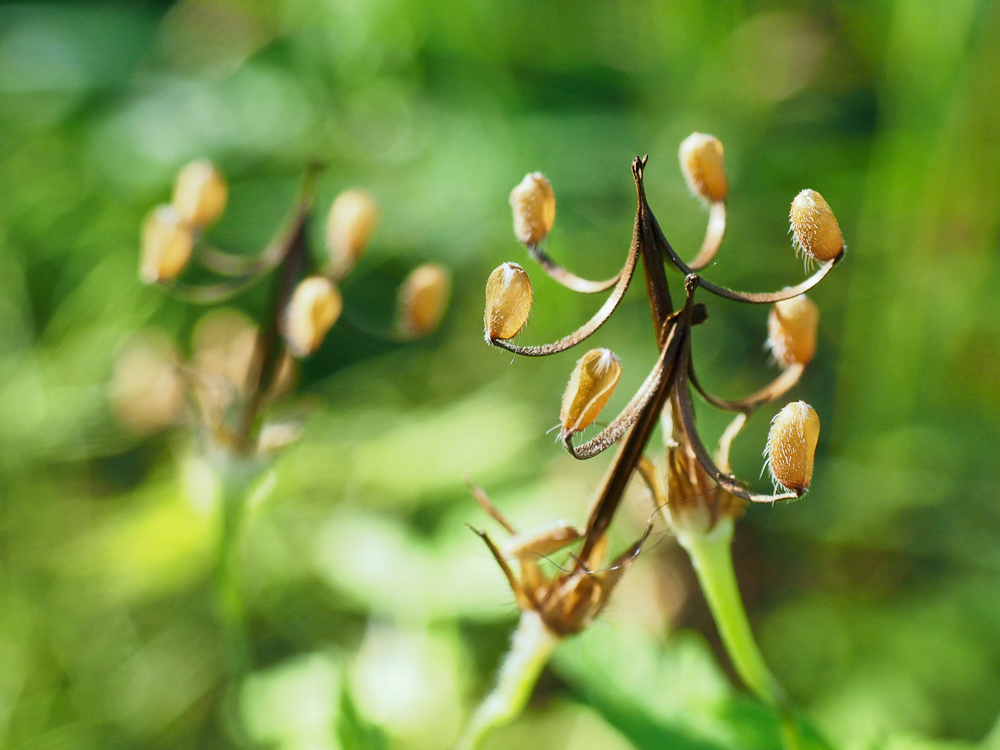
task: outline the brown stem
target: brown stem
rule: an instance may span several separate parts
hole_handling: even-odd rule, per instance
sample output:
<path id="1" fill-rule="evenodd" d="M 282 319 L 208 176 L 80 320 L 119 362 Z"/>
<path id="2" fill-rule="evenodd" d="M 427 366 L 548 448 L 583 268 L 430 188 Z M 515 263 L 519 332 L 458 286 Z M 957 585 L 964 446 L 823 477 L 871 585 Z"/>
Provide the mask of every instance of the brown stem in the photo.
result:
<path id="1" fill-rule="evenodd" d="M 602 281 L 594 281 L 577 276 L 557 263 L 536 243 L 525 245 L 529 253 L 538 263 L 550 278 L 568 289 L 583 293 L 598 293 L 612 288 L 618 281 L 621 275 L 621 271 L 612 278 Z"/>

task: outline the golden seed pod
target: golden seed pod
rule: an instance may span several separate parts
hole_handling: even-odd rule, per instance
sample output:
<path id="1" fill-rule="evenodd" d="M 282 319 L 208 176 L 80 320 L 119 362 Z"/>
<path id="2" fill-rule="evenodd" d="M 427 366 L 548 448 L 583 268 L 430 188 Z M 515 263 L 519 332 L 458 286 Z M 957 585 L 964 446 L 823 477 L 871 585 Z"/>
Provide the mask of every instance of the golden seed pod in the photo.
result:
<path id="1" fill-rule="evenodd" d="M 785 368 L 796 364 L 805 365 L 812 361 L 816 350 L 817 333 L 820 314 L 816 304 L 803 294 L 796 297 L 775 303 L 769 315 L 767 345 L 778 362 Z"/>
<path id="2" fill-rule="evenodd" d="M 519 241 L 527 245 L 541 243 L 549 234 L 554 223 L 556 209 L 554 192 L 548 180 L 540 172 L 528 173 L 521 182 L 510 193 L 509 202 L 513 211 L 514 229 L 515 235 Z"/>
<path id="3" fill-rule="evenodd" d="M 341 192 L 333 202 L 327 220 L 325 237 L 327 246 L 335 271 L 342 274 L 352 267 L 364 253 L 379 221 L 378 205 L 370 194 L 360 189 L 350 189 Z"/>
<path id="4" fill-rule="evenodd" d="M 834 259 L 844 249 L 844 242 L 837 220 L 826 201 L 818 192 L 810 189 L 802 190 L 791 203 L 790 220 L 795 248 L 814 260 L 823 262 Z"/>
<path id="5" fill-rule="evenodd" d="M 610 398 L 620 378 L 622 370 L 620 359 L 607 348 L 597 348 L 589 351 L 577 362 L 563 397 L 560 416 L 563 435 L 579 432 L 586 428 L 595 420 Z"/>
<path id="6" fill-rule="evenodd" d="M 190 227 L 186 224 L 173 206 L 161 205 L 153 209 L 144 222 L 142 230 L 141 262 L 139 273 L 141 280 L 147 283 L 163 282 L 172 280 L 181 274 L 189 262 L 193 248 L 193 237 Z"/>
<path id="7" fill-rule="evenodd" d="M 321 276 L 312 276 L 301 281 L 294 291 L 285 314 L 285 336 L 291 353 L 298 357 L 308 356 L 318 349 L 330 329 L 339 317 L 343 306 L 341 294 L 328 278 Z"/>
<path id="8" fill-rule="evenodd" d="M 812 476 L 815 451 L 820 430 L 820 420 L 814 409 L 804 402 L 800 401 L 787 404 L 772 420 L 765 453 L 770 471 L 774 482 L 788 490 L 801 495 L 808 489 Z"/>
<path id="9" fill-rule="evenodd" d="M 530 313 L 532 301 L 532 290 L 527 274 L 519 264 L 507 261 L 491 273 L 486 286 L 485 327 L 485 337 L 488 342 L 499 339 L 506 340 L 513 338 L 523 327 Z"/>
<path id="10" fill-rule="evenodd" d="M 713 136 L 700 133 L 693 133 L 680 144 L 679 155 L 681 168 L 686 181 L 691 191 L 703 200 L 710 202 L 720 202 L 726 199 L 728 192 L 728 182 L 723 159 L 723 148 L 721 142 Z"/>
<path id="11" fill-rule="evenodd" d="M 206 160 L 196 160 L 184 166 L 179 173 L 174 188 L 172 204 L 184 222 L 195 228 L 204 228 L 215 222 L 222 214 L 226 206 L 228 191 L 226 181 L 212 163 Z"/>
<path id="12" fill-rule="evenodd" d="M 439 264 L 429 263 L 420 266 L 413 270 L 401 286 L 398 299 L 398 317 L 400 330 L 410 336 L 420 336 L 428 334 L 437 328 L 443 316 L 450 295 L 451 285 L 451 273 Z"/>

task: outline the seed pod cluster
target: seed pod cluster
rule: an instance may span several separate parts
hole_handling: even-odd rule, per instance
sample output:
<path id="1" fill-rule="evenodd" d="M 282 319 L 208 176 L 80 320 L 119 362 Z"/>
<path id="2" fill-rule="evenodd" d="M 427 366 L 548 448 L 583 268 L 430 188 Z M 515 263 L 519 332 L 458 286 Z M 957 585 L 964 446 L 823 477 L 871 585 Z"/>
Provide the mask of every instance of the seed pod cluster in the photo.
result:
<path id="1" fill-rule="evenodd" d="M 486 300 L 484 321 L 486 342 L 511 339 L 519 332 L 526 322 L 531 310 L 532 298 L 532 288 L 526 272 L 518 263 L 508 262 L 500 266 L 491 273 L 486 286 Z"/>
<path id="2" fill-rule="evenodd" d="M 693 133 L 682 142 L 679 151 L 680 166 L 691 192 L 706 202 L 721 202 L 726 199 L 728 192 L 728 182 L 723 159 L 723 148 L 721 142 L 713 136 L 701 133 Z"/>
<path id="3" fill-rule="evenodd" d="M 358 189 L 349 189 L 339 194 L 332 204 L 327 220 L 325 237 L 330 259 L 337 274 L 341 277 L 360 259 L 367 247 L 378 223 L 379 215 L 377 204 L 369 193 Z"/>
<path id="4" fill-rule="evenodd" d="M 400 288 L 398 300 L 398 318 L 400 330 L 407 336 L 420 336 L 428 334 L 437 328 L 443 316 L 449 298 L 451 286 L 451 276 L 447 269 L 438 264 L 429 263 L 419 266 L 411 272 Z"/>
<path id="5" fill-rule="evenodd" d="M 310 355 L 318 349 L 330 329 L 339 317 L 343 306 L 341 294 L 328 278 L 321 276 L 311 276 L 301 281 L 295 289 L 286 310 L 284 322 L 284 333 L 289 349 L 293 355 L 301 357 Z"/>
<path id="6" fill-rule="evenodd" d="M 787 404 L 773 419 L 769 433 L 765 455 L 771 475 L 775 483 L 801 496 L 808 488 L 812 477 L 814 457 L 820 429 L 820 422 L 817 414 L 811 406 L 801 401 Z"/>
<path id="7" fill-rule="evenodd" d="M 778 362 L 785 368 L 796 364 L 805 365 L 812 361 L 815 354 L 819 316 L 819 310 L 815 303 L 803 294 L 788 300 L 777 302 L 771 310 L 768 321 L 768 336 L 767 345 Z"/>
<path id="8" fill-rule="evenodd" d="M 534 172 L 527 175 L 512 191 L 509 198 L 513 213 L 515 235 L 520 242 L 529 245 L 541 243 L 549 234 L 554 223 L 556 206 L 554 192 L 549 182 L 541 172 Z"/>
<path id="9" fill-rule="evenodd" d="M 825 199 L 817 192 L 809 188 L 800 192 L 792 202 L 790 213 L 790 222 L 793 235 L 793 243 L 796 249 L 812 259 L 821 262 L 832 260 L 840 254 L 844 248 L 844 241 L 836 218 Z"/>
<path id="10" fill-rule="evenodd" d="M 576 364 L 563 397 L 560 416 L 562 435 L 566 436 L 583 430 L 592 424 L 609 400 L 621 376 L 622 369 L 620 359 L 607 348 L 599 348 L 588 351 Z"/>

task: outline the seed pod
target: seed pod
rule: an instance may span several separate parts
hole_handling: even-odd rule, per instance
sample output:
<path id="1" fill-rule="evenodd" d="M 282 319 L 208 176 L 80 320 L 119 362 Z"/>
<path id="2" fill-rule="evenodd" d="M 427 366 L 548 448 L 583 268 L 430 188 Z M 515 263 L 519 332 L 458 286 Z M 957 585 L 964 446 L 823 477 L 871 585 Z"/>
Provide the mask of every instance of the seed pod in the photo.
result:
<path id="1" fill-rule="evenodd" d="M 210 161 L 198 160 L 185 165 L 179 173 L 175 184 L 172 203 L 183 221 L 194 228 L 204 228 L 215 222 L 222 214 L 226 205 L 228 191 L 226 181 Z"/>
<path id="2" fill-rule="evenodd" d="M 292 354 L 299 357 L 308 356 L 317 350 L 342 311 L 342 298 L 339 291 L 330 280 L 322 276 L 312 276 L 301 281 L 294 291 L 285 315 L 285 337 Z"/>
<path id="3" fill-rule="evenodd" d="M 620 359 L 605 347 L 588 351 L 577 363 L 563 397 L 560 416 L 563 436 L 582 431 L 595 420 L 610 398 L 619 380 L 622 370 Z"/>
<path id="4" fill-rule="evenodd" d="M 778 362 L 786 368 L 794 364 L 805 365 L 812 361 L 815 354 L 819 314 L 818 306 L 803 294 L 793 298 L 777 302 L 771 310 L 768 321 L 768 336 L 767 345 Z"/>
<path id="5" fill-rule="evenodd" d="M 181 374 L 181 356 L 172 340 L 162 332 L 141 332 L 126 348 L 115 362 L 110 396 L 113 410 L 120 423 L 130 432 L 140 435 L 152 434 L 178 422 L 183 414 L 185 399 L 184 383 Z"/>
<path id="6" fill-rule="evenodd" d="M 398 317 L 400 330 L 410 336 L 420 336 L 428 334 L 437 328 L 443 316 L 449 298 L 451 286 L 451 276 L 448 270 L 438 264 L 429 263 L 420 266 L 413 270 L 400 288 L 398 300 Z"/>
<path id="7" fill-rule="evenodd" d="M 363 254 L 367 247 L 379 220 L 378 207 L 371 195 L 363 190 L 351 189 L 338 194 L 331 207 L 326 224 L 326 243 L 335 271 L 341 275 L 351 268 Z"/>
<path id="8" fill-rule="evenodd" d="M 721 142 L 713 136 L 700 133 L 693 133 L 682 142 L 679 151 L 680 165 L 686 181 L 691 191 L 703 200 L 709 202 L 720 202 L 726 199 L 728 192 L 728 183 L 723 158 L 723 148 Z"/>
<path id="9" fill-rule="evenodd" d="M 765 453 L 770 471 L 774 482 L 788 490 L 800 495 L 808 489 L 813 471 L 814 456 L 820 430 L 820 424 L 818 416 L 813 408 L 802 401 L 787 404 L 772 420 Z"/>
<path id="10" fill-rule="evenodd" d="M 837 220 L 826 201 L 817 191 L 807 189 L 800 192 L 791 203 L 790 220 L 794 247 L 812 259 L 823 262 L 831 260 L 840 254 L 844 247 L 844 242 Z"/>
<path id="11" fill-rule="evenodd" d="M 485 329 L 485 337 L 488 342 L 511 339 L 521 330 L 528 318 L 532 302 L 532 290 L 527 274 L 519 264 L 507 261 L 491 273 L 486 286 Z"/>
<path id="12" fill-rule="evenodd" d="M 143 224 L 140 275 L 141 280 L 147 283 L 163 282 L 172 280 L 181 274 L 190 260 L 193 247 L 193 239 L 190 227 L 183 222 L 175 207 L 168 205 L 159 205 L 150 213 Z"/>
<path id="13" fill-rule="evenodd" d="M 511 192 L 509 202 L 513 211 L 514 229 L 515 235 L 519 241 L 527 245 L 541 243 L 549 234 L 554 223 L 556 206 L 554 192 L 548 180 L 539 171 L 527 175 Z"/>

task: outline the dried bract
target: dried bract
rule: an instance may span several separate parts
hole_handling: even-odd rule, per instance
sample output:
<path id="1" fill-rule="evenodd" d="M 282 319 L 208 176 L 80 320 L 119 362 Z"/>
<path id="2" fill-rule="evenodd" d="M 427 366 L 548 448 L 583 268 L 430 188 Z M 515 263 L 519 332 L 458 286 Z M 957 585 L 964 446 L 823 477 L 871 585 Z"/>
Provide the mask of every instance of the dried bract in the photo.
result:
<path id="1" fill-rule="evenodd" d="M 563 397 L 560 417 L 563 436 L 582 431 L 595 420 L 610 398 L 620 378 L 622 370 L 620 359 L 605 347 L 588 351 L 577 363 Z"/>
<path id="2" fill-rule="evenodd" d="M 332 263 L 339 273 L 343 273 L 356 263 L 366 250 L 379 219 L 378 207 L 371 195 L 363 190 L 351 189 L 339 194 L 331 206 L 326 225 L 326 242 Z"/>
<path id="3" fill-rule="evenodd" d="M 141 280 L 147 283 L 163 282 L 173 280 L 183 272 L 189 262 L 193 248 L 193 239 L 191 230 L 174 207 L 169 205 L 160 205 L 153 210 L 143 224 L 140 275 Z"/>
<path id="4" fill-rule="evenodd" d="M 680 165 L 686 181 L 691 191 L 706 202 L 720 202 L 726 199 L 728 191 L 728 182 L 723 159 L 723 148 L 721 142 L 713 136 L 701 133 L 693 133 L 682 142 L 679 151 Z"/>
<path id="5" fill-rule="evenodd" d="M 290 351 L 297 357 L 308 356 L 317 350 L 342 311 L 342 298 L 338 289 L 327 278 L 320 276 L 312 276 L 300 282 L 293 293 L 285 315 L 285 336 Z"/>
<path id="6" fill-rule="evenodd" d="M 430 263 L 422 265 L 413 270 L 400 288 L 398 303 L 398 315 L 400 331 L 410 336 L 420 336 L 428 334 L 437 328 L 443 316 L 451 291 L 451 274 L 442 265 Z"/>
<path id="7" fill-rule="evenodd" d="M 195 228 L 204 228 L 218 220 L 226 206 L 228 191 L 226 180 L 209 160 L 197 160 L 188 164 L 179 172 L 174 188 L 172 204 L 184 222 Z"/>
<path id="8" fill-rule="evenodd" d="M 820 430 L 820 424 L 818 416 L 812 407 L 804 402 L 798 401 L 786 405 L 773 419 L 768 437 L 766 452 L 767 462 L 774 482 L 790 491 L 800 495 L 808 489 L 812 476 L 815 451 Z"/>
<path id="9" fill-rule="evenodd" d="M 781 366 L 788 367 L 796 364 L 805 365 L 812 361 L 815 354 L 819 315 L 818 306 L 804 295 L 775 303 L 769 315 L 767 345 Z"/>
<path id="10" fill-rule="evenodd" d="M 555 195 L 550 183 L 539 171 L 527 175 L 511 192 L 509 201 L 513 211 L 514 229 L 515 235 L 519 241 L 527 245 L 537 244 L 545 240 L 553 227 L 555 216 Z"/>
<path id="11" fill-rule="evenodd" d="M 832 260 L 840 254 L 844 247 L 844 242 L 837 220 L 825 199 L 817 192 L 809 188 L 800 192 L 791 203 L 790 220 L 794 246 L 808 257 L 821 262 Z"/>
<path id="12" fill-rule="evenodd" d="M 526 322 L 531 309 L 532 299 L 532 288 L 526 272 L 518 263 L 508 262 L 500 266 L 491 273 L 486 286 L 486 299 L 484 323 L 486 342 L 511 339 L 519 332 Z"/>

